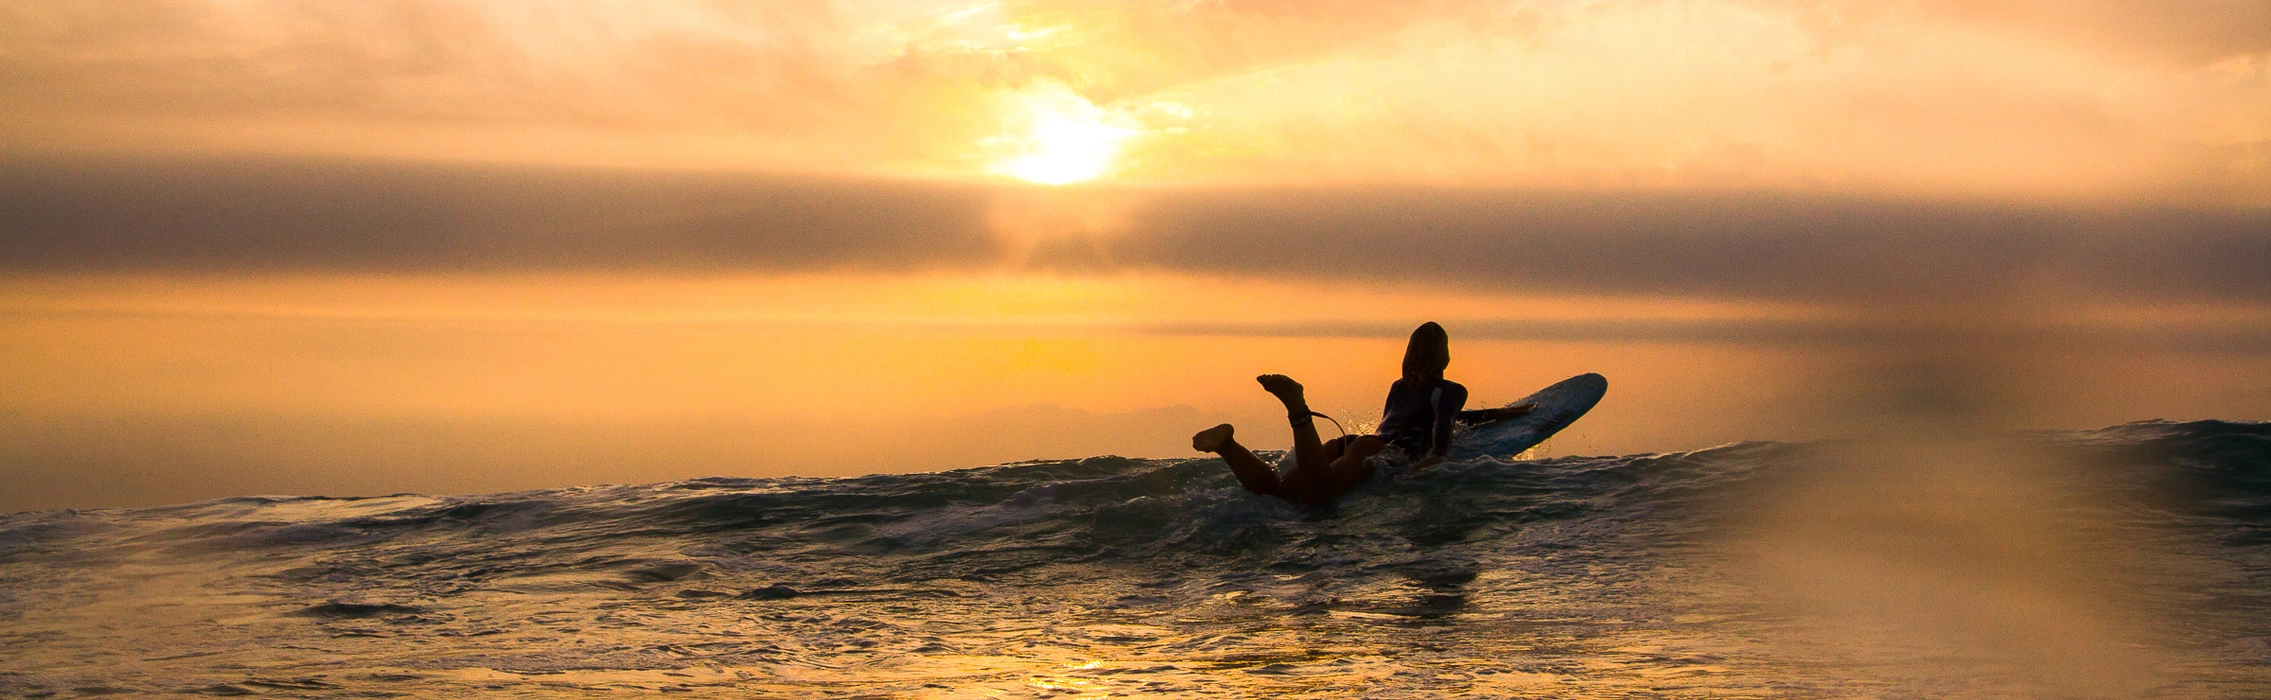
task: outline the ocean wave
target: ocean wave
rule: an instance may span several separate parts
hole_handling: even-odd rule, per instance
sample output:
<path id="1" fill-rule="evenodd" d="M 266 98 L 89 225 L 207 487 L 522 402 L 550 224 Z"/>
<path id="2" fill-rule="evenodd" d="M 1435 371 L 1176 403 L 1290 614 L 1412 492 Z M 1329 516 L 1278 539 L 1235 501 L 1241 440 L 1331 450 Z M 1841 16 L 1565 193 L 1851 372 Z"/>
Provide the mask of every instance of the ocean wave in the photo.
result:
<path id="1" fill-rule="evenodd" d="M 397 495 L 361 498 L 247 496 L 156 508 L 33 512 L 0 516 L 0 561 L 14 561 L 82 539 L 127 551 L 160 550 L 178 554 L 366 548 L 412 540 L 429 547 L 451 543 L 476 551 L 514 540 L 565 547 L 619 540 L 707 541 L 745 553 L 771 548 L 864 557 L 1046 547 L 1077 556 L 1211 554 L 1235 556 L 1262 546 L 1285 546 L 1325 523 L 1413 535 L 1412 542 L 1439 543 L 1516 531 L 1526 524 L 1676 507 L 1821 446 L 1747 441 L 1689 452 L 1519 461 L 1488 459 L 1448 463 L 1419 478 L 1384 477 L 1333 506 L 1311 511 L 1244 493 L 1218 459 L 1165 460 L 1112 457 L 1021 463 L 940 472 L 839 478 L 704 478 L 635 486 L 602 486 L 469 496 Z M 2236 527 L 2271 522 L 2271 431 L 2262 423 L 2150 421 L 2091 431 L 2032 434 L 2037 441 L 2072 447 L 2090 463 L 2140 479 L 2135 496 L 2175 512 L 2223 518 Z"/>
<path id="2" fill-rule="evenodd" d="M 357 664 L 421 678 L 448 668 L 526 674 L 737 666 L 773 679 L 816 678 L 858 686 L 837 639 L 898 664 L 1017 648 L 1018 620 L 1054 621 L 1021 633 L 1065 648 L 1226 664 L 1272 678 L 1301 676 L 1309 657 L 1241 655 L 1240 648 L 1323 624 L 1412 645 L 1426 625 L 1450 625 L 1447 638 L 1498 650 L 1514 619 L 1569 646 L 1563 660 L 1604 630 L 1677 636 L 1673 619 L 1766 620 L 1737 610 L 1744 591 L 1713 562 L 1739 561 L 1772 527 L 1804 509 L 1824 479 L 1888 498 L 1980 499 L 1978 492 L 1914 494 L 1913 474 L 1972 474 L 1829 468 L 1914 453 L 1860 441 L 1841 443 L 1744 442 L 1679 453 L 1451 462 L 1417 478 L 1382 477 L 1327 508 L 1308 510 L 1243 492 L 1220 460 L 1104 457 L 850 478 L 714 478 L 467 496 L 243 497 L 155 508 L 33 512 L 0 516 L 0 621 L 10 626 L 0 645 L 44 674 L 102 687 L 184 690 L 252 682 L 187 655 L 205 647 L 150 637 L 226 620 L 218 641 L 281 640 L 311 649 L 355 649 Z M 2260 423 L 2150 421 L 2091 431 L 2025 433 L 1996 438 L 2000 455 L 2024 453 L 2047 468 L 2016 472 L 2090 498 L 2038 499 L 2012 491 L 2010 509 L 2036 508 L 2056 527 L 2134 529 L 2137 550 L 2179 550 L 2221 572 L 2211 579 L 2166 582 L 2156 601 L 2213 595 L 2220 613 L 2179 617 L 2195 634 L 2239 644 L 2266 638 L 2260 619 L 2271 601 L 2229 591 L 2271 581 L 2271 427 Z M 178 684 L 134 679 L 68 659 L 124 644 L 174 650 L 135 663 L 182 674 Z M 1862 508 L 1867 533 L 1936 532 L 1906 509 Z M 123 631 L 111 621 L 153 614 L 151 600 L 201 614 Z M 315 663 L 304 653 L 279 651 L 246 667 Z M 1479 663 L 1497 652 L 1438 650 L 1431 658 Z M 369 680 L 334 684 L 342 694 L 392 686 Z M 874 688 L 920 688 L 913 670 Z M 596 639 L 643 640 L 629 647 L 584 648 Z M 1741 689 L 1747 685 L 1698 681 L 1700 688 Z"/>

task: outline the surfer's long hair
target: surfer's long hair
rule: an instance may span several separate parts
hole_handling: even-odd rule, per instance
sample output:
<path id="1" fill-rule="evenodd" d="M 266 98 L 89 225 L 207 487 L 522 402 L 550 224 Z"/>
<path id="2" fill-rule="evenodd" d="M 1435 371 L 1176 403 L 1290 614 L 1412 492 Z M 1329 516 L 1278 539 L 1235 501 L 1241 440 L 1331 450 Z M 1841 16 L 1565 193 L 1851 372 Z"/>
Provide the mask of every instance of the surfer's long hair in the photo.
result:
<path id="1" fill-rule="evenodd" d="M 1431 321 L 1422 324 L 1412 333 L 1402 364 L 1402 374 L 1408 378 L 1418 378 L 1431 382 L 1441 380 L 1450 360 L 1447 333 L 1439 324 Z"/>

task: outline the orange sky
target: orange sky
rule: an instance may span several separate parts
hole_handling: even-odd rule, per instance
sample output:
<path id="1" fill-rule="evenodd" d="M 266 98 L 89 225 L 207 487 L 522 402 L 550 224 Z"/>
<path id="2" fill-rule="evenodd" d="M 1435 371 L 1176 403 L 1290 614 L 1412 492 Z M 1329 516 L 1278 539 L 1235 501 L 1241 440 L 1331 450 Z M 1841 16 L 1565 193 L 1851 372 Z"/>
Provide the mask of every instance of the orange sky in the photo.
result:
<path id="1" fill-rule="evenodd" d="M 339 4 L 237 0 L 0 4 L 0 70 L 17 98 L 4 117 L 11 150 L 238 151 L 496 162 L 664 166 L 926 178 L 1103 179 L 1131 183 L 1411 183 L 1564 188 L 1761 188 L 1971 197 L 2271 203 L 2271 8 L 2245 0 L 2028 2 L 2019 0 L 1930 0 L 1912 3 L 1747 1 L 1415 2 L 1233 0 L 1221 2 L 824 2 L 472 2 L 425 0 Z"/>
<path id="2" fill-rule="evenodd" d="M 851 474 L 1101 454 L 1182 455 L 1190 431 L 1230 419 L 1276 443 L 1285 428 L 1250 376 L 1280 370 L 1310 381 L 1321 409 L 1362 421 L 1376 406 L 1412 324 L 1443 321 L 1454 337 L 1454 376 L 1495 402 L 1584 370 L 1611 377 L 1611 399 L 1556 449 L 1621 452 L 1850 434 L 1926 395 L 1972 406 L 1977 423 L 2078 428 L 2153 417 L 2271 418 L 2271 88 L 2271 5 L 2243 0 L 1811 2 L 1779 0 L 1028 2 L 29 1 L 0 1 L 0 481 L 27 483 L 0 510 L 168 501 L 248 493 L 456 492 L 706 475 Z"/>

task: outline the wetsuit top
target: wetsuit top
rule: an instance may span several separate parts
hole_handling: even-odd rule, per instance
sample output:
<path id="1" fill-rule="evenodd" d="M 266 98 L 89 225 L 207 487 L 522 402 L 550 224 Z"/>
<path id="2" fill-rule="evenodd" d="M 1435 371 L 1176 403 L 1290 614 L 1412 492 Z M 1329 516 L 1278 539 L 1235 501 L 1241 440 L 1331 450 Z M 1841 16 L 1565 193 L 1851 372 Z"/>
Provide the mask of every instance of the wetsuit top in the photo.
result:
<path id="1" fill-rule="evenodd" d="M 1415 389 L 1407 380 L 1399 379 L 1391 386 L 1377 431 L 1382 438 L 1402 449 L 1406 455 L 1416 459 L 1432 453 L 1434 447 L 1448 448 L 1454 426 L 1454 420 L 1467 400 L 1467 390 L 1461 385 L 1448 380 L 1438 380 L 1423 391 Z"/>

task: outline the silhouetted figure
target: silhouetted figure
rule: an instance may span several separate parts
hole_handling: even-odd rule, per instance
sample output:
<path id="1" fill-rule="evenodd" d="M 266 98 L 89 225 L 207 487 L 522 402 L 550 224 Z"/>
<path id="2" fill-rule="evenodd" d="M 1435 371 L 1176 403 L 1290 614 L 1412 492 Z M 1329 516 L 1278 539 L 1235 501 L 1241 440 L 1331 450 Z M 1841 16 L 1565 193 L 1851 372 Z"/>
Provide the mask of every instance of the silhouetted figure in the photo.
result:
<path id="1" fill-rule="evenodd" d="M 1234 439 L 1234 427 L 1225 423 L 1193 435 L 1193 449 L 1221 455 L 1245 488 L 1258 494 L 1280 497 L 1305 507 L 1320 507 L 1371 478 L 1374 468 L 1368 459 L 1393 446 L 1411 460 L 1408 470 L 1415 473 L 1441 461 L 1447 452 L 1456 422 L 1480 423 L 1525 415 L 1535 407 L 1526 404 L 1463 412 L 1468 393 L 1465 387 L 1442 377 L 1449 363 L 1448 334 L 1436 323 L 1428 321 L 1413 331 L 1403 362 L 1402 378 L 1391 385 L 1377 434 L 1345 435 L 1330 442 L 1321 441 L 1313 422 L 1315 416 L 1306 403 L 1302 385 L 1285 375 L 1266 374 L 1256 380 L 1284 404 L 1294 433 L 1293 468 L 1283 475 Z"/>

